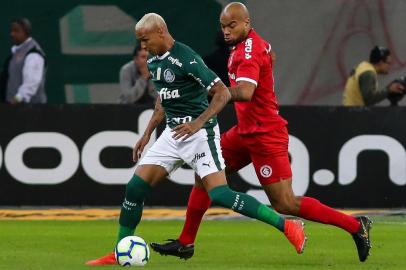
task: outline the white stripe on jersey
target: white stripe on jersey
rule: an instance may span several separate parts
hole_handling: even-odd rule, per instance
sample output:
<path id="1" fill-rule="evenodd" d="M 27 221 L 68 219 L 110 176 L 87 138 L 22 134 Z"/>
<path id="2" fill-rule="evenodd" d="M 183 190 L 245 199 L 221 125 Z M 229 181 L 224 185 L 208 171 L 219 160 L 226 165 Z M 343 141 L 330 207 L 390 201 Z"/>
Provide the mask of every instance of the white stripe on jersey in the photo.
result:
<path id="1" fill-rule="evenodd" d="M 249 78 L 244 77 L 240 77 L 236 79 L 236 82 L 241 81 L 247 81 L 254 84 L 256 87 L 257 85 L 257 81 L 254 80 Z"/>
<path id="2" fill-rule="evenodd" d="M 218 76 L 214 81 L 210 83 L 210 85 L 206 88 L 208 91 L 213 87 L 216 82 L 220 81 L 220 79 Z"/>

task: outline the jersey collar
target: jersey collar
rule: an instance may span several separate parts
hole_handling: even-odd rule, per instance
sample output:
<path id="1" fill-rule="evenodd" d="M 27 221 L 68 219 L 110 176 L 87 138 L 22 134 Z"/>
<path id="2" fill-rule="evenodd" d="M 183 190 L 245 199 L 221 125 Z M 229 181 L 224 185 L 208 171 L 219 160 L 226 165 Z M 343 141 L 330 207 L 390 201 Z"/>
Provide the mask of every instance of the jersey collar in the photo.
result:
<path id="1" fill-rule="evenodd" d="M 166 58 L 170 53 L 168 50 L 167 52 L 160 56 L 157 56 L 157 59 L 162 60 Z"/>
<path id="2" fill-rule="evenodd" d="M 173 48 L 175 46 L 176 40 L 174 40 L 174 42 L 171 48 L 165 53 L 160 56 L 157 56 L 157 59 L 162 60 L 166 58 L 170 53 L 170 52 Z"/>

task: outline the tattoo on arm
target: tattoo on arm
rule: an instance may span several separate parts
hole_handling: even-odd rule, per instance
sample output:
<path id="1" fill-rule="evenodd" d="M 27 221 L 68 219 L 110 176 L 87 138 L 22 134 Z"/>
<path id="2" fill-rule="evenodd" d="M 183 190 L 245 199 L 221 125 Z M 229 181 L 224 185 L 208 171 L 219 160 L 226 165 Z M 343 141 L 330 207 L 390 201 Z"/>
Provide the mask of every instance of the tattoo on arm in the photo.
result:
<path id="1" fill-rule="evenodd" d="M 156 103 L 155 104 L 155 108 L 147 127 L 145 130 L 144 135 L 151 135 L 152 133 L 158 125 L 162 122 L 165 117 L 165 113 L 160 100 L 158 96 Z"/>
<path id="2" fill-rule="evenodd" d="M 245 101 L 243 93 L 243 89 L 241 87 L 237 86 L 234 86 L 236 87 L 232 87 L 228 88 L 230 92 L 232 100 L 235 101 Z"/>
<path id="3" fill-rule="evenodd" d="M 229 101 L 231 97 L 231 96 L 225 85 L 220 81 L 214 85 L 210 91 L 213 95 L 212 99 L 208 107 L 197 119 L 203 123 L 207 122 L 210 118 L 219 113 Z"/>

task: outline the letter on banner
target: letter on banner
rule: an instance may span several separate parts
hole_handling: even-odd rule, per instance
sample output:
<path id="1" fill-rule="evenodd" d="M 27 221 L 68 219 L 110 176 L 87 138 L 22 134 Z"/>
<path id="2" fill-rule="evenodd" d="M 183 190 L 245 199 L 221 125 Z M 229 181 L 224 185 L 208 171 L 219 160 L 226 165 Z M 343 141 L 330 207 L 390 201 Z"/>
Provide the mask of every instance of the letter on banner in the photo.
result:
<path id="1" fill-rule="evenodd" d="M 46 184 L 50 185 L 62 183 L 72 177 L 79 165 L 79 151 L 75 143 L 68 137 L 66 135 L 54 132 L 28 132 L 16 136 L 8 145 L 5 151 L 5 165 L 10 175 L 18 181 L 26 184 L 30 184 L 34 185 L 39 184 Z M 25 165 L 23 159 L 23 155 L 26 150 L 32 148 L 54 148 L 61 154 L 61 163 L 55 168 L 48 169 L 30 168 Z"/>

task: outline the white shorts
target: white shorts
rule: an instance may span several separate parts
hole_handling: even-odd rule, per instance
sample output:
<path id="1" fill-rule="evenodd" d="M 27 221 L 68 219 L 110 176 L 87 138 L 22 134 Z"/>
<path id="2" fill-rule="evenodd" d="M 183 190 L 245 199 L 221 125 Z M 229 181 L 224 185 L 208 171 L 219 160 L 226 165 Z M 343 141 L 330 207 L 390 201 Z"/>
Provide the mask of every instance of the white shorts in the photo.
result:
<path id="1" fill-rule="evenodd" d="M 158 165 L 164 168 L 169 174 L 181 166 L 185 163 L 187 164 L 202 178 L 212 173 L 219 172 L 225 168 L 224 160 L 222 156 L 220 144 L 220 134 L 218 124 L 214 128 L 202 129 L 184 141 L 172 139 L 173 133 L 169 127 L 166 128 L 158 139 L 140 160 L 138 165 L 144 165 L 148 164 L 153 165 Z"/>

